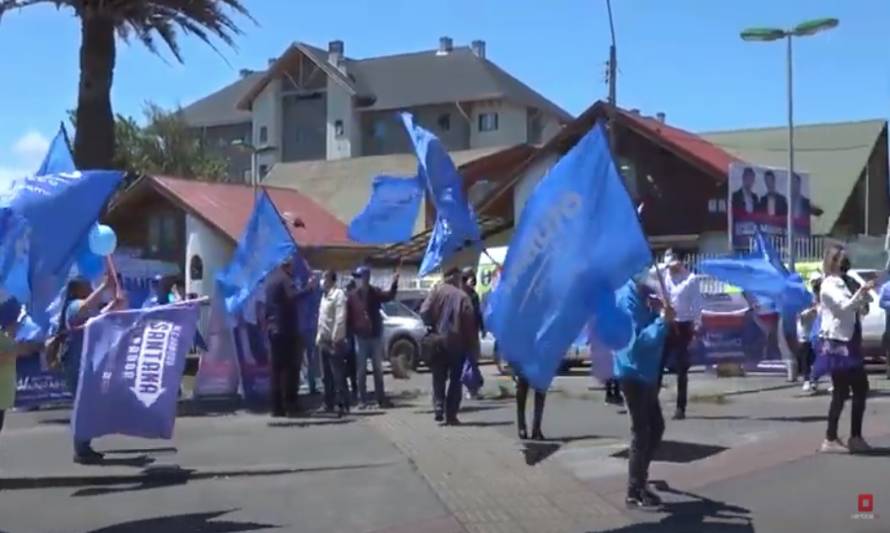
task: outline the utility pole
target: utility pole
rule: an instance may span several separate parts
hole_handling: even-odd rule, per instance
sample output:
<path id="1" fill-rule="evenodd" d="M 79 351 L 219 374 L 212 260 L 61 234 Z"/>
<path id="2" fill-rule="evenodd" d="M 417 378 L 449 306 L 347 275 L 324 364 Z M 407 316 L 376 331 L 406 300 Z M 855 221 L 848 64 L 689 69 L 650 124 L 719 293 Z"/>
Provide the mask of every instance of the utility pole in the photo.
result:
<path id="1" fill-rule="evenodd" d="M 609 118 L 609 129 L 610 145 L 613 157 L 617 157 L 616 133 L 617 125 L 615 121 L 617 101 L 617 53 L 615 33 L 611 4 L 611 0 L 606 0 L 606 4 L 608 13 L 611 39 L 608 64 L 608 88 Z"/>

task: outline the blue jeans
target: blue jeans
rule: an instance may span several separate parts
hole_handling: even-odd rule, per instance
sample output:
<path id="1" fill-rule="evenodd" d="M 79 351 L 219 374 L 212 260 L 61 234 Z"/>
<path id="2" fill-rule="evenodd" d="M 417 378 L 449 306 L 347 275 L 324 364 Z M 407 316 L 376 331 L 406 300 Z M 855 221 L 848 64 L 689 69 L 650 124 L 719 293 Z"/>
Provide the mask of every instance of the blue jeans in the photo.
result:
<path id="1" fill-rule="evenodd" d="M 383 405 L 386 401 L 382 363 L 382 344 L 380 338 L 368 338 L 356 337 L 356 362 L 358 374 L 358 385 L 359 393 L 362 403 L 368 403 L 369 399 L 367 391 L 366 375 L 367 373 L 367 362 L 371 359 L 374 377 L 375 395 L 379 405 Z"/>

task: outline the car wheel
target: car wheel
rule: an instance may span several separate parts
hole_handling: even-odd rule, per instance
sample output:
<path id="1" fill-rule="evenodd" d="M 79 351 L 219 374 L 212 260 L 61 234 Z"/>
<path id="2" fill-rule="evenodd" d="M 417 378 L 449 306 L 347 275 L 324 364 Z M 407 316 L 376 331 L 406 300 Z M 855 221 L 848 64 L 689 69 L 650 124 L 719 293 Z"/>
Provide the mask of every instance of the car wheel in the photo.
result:
<path id="1" fill-rule="evenodd" d="M 417 345 L 411 340 L 407 338 L 398 338 L 390 345 L 389 356 L 393 376 L 398 379 L 408 379 L 412 371 L 417 368 L 418 350 Z"/>

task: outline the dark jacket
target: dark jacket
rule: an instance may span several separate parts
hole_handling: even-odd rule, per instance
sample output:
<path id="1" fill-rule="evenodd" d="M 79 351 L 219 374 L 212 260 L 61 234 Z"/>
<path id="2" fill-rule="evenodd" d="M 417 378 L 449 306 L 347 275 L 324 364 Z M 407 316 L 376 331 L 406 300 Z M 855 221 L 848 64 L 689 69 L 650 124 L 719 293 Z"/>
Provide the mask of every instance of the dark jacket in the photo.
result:
<path id="1" fill-rule="evenodd" d="M 787 216 L 788 210 L 788 205 L 785 196 L 779 193 L 767 193 L 761 197 L 759 201 L 758 212 L 762 214 L 768 214 L 769 201 L 770 197 L 774 199 L 774 216 Z"/>
<path id="2" fill-rule="evenodd" d="M 476 290 L 469 286 L 465 286 L 464 289 L 471 301 L 479 333 L 484 335 L 485 333 L 482 310 L 481 305 L 480 298 Z"/>
<path id="3" fill-rule="evenodd" d="M 426 325 L 430 327 L 442 340 L 444 348 L 450 352 L 455 353 L 465 354 L 477 360 L 479 355 L 479 331 L 472 302 L 468 294 L 462 290 L 448 283 L 440 283 L 428 296 L 422 305 L 420 313 Z"/>
<path id="4" fill-rule="evenodd" d="M 347 297 L 347 331 L 360 338 L 381 338 L 383 328 L 381 310 L 381 304 L 393 300 L 398 292 L 397 281 L 394 280 L 388 291 L 384 291 L 374 286 L 370 285 L 366 288 L 359 287 L 350 292 Z"/>
<path id="5" fill-rule="evenodd" d="M 744 194 L 743 189 L 739 189 L 732 193 L 731 200 L 731 206 L 734 212 L 738 213 L 742 213 L 746 211 L 746 205 L 744 199 Z M 759 198 L 755 193 L 751 192 L 752 203 L 751 208 L 751 213 L 757 212 L 759 208 Z"/>
<path id="6" fill-rule="evenodd" d="M 265 314 L 268 335 L 285 335 L 299 338 L 299 313 L 300 299 L 312 290 L 307 288 L 298 289 L 292 277 L 281 274 L 277 275 L 266 284 L 266 291 Z"/>

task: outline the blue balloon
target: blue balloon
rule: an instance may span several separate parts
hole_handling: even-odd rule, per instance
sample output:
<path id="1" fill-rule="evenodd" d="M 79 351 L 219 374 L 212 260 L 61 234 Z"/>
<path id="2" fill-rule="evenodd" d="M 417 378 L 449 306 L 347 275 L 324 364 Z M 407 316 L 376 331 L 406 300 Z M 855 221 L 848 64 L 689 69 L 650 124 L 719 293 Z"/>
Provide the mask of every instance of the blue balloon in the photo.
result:
<path id="1" fill-rule="evenodd" d="M 107 225 L 97 224 L 91 230 L 89 236 L 89 246 L 91 251 L 98 256 L 109 256 L 115 251 L 117 243 L 117 238 L 113 229 Z"/>

